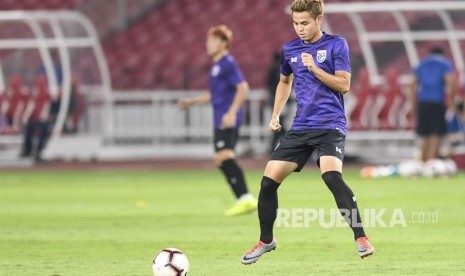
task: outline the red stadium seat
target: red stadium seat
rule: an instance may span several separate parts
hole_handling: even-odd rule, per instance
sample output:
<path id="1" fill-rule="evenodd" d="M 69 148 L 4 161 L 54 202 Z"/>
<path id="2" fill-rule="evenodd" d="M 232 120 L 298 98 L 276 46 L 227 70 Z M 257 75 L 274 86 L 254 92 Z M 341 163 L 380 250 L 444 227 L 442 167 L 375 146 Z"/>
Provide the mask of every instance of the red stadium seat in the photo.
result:
<path id="1" fill-rule="evenodd" d="M 107 42 L 105 48 L 109 55 L 119 55 L 114 60 L 125 60 L 124 55 L 137 55 L 142 62 L 136 66 L 147 67 L 164 64 L 169 64 L 174 67 L 191 66 L 208 66 L 212 63 L 205 54 L 204 41 L 206 31 L 214 24 L 227 24 L 234 30 L 234 39 L 232 52 L 238 62 L 243 68 L 247 67 L 251 68 L 247 77 L 253 87 L 265 87 L 266 69 L 274 52 L 278 50 L 285 41 L 295 37 L 288 16 L 284 11 L 289 4 L 287 0 L 279 0 L 271 2 L 258 1 L 252 2 L 244 0 L 232 1 L 199 0 L 194 2 L 185 0 L 172 0 L 164 4 L 127 30 L 128 35 L 123 38 L 119 35 Z M 360 53 L 357 37 L 349 38 L 351 42 L 351 52 L 355 54 Z M 179 88 L 184 87 L 184 83 L 177 81 L 180 75 L 170 74 L 175 80 L 154 83 L 154 89 L 165 83 L 183 83 Z M 121 52 L 117 49 L 127 42 L 131 40 L 131 50 Z M 354 32 L 354 27 L 350 24 L 339 24 L 333 24 L 339 26 L 339 30 L 346 29 Z M 182 27 L 183 19 L 188 19 L 190 27 L 188 33 Z M 120 82 L 117 74 L 112 74 L 114 86 L 117 88 Z M 255 24 L 257 13 L 265 15 L 259 19 L 262 24 Z M 346 16 L 340 16 L 340 22 L 350 22 Z M 221 18 L 211 15 L 221 13 Z M 155 54 L 163 57 L 153 58 Z M 166 32 L 167 26 L 172 32 Z M 180 6 L 187 7 L 179 10 Z M 190 77 L 189 81 L 193 81 L 194 78 Z M 262 26 L 267 26 L 266 31 Z M 244 13 L 245 8 L 248 12 Z M 138 86 L 137 82 L 134 86 Z"/>

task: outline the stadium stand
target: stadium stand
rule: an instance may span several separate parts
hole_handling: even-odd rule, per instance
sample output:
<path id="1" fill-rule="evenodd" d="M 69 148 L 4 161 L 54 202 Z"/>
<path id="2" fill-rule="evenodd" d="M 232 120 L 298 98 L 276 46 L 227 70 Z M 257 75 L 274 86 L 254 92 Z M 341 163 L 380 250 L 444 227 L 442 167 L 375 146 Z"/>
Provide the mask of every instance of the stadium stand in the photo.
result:
<path id="1" fill-rule="evenodd" d="M 24 0 L 20 1 L 14 0 L 2 0 L 0 4 L 1 10 L 36 10 L 40 9 L 47 10 L 73 9 L 82 4 L 85 0 L 70 0 L 66 1 L 58 0 Z"/>
<path id="2" fill-rule="evenodd" d="M 261 91 L 265 86 L 266 75 L 273 53 L 280 50 L 282 43 L 295 37 L 286 9 L 290 0 L 250 1 L 242 0 L 228 1 L 206 0 L 152 0 L 126 1 L 125 21 L 119 21 L 121 15 L 116 1 L 94 0 L 75 0 L 69 1 L 47 0 L 32 0 L 18 1 L 6 0 L 0 2 L 0 10 L 48 10 L 71 9 L 80 11 L 90 18 L 98 30 L 108 66 L 114 92 L 141 93 L 151 93 L 155 91 L 166 91 L 184 93 L 188 90 L 198 91 L 207 88 L 207 75 L 211 62 L 205 53 L 204 36 L 210 25 L 224 23 L 231 27 L 235 34 L 232 51 L 254 91 Z M 352 66 L 352 91 L 346 97 L 347 112 L 350 128 L 359 131 L 361 139 L 366 138 L 365 132 L 373 130 L 389 131 L 412 129 L 412 120 L 407 115 L 408 105 L 405 94 L 405 86 L 408 81 L 407 76 L 411 71 L 412 58 L 406 58 L 408 50 L 401 39 L 384 39 L 385 34 L 403 31 L 394 13 L 379 11 L 361 12 L 356 14 L 343 12 L 326 14 L 328 33 L 343 35 L 350 43 Z M 80 79 L 88 85 L 98 84 L 101 80 L 91 52 L 71 52 L 72 72 L 77 72 Z M 0 53 L 3 65 L 7 60 L 9 64 L 22 63 L 17 67 L 26 68 L 25 62 L 32 64 L 22 76 L 25 87 L 34 84 L 36 66 L 41 63 L 39 54 L 23 51 L 19 54 L 3 48 Z M 435 11 L 425 12 L 400 12 L 409 30 L 444 30 L 445 25 Z M 432 41 L 417 39 L 413 41 L 419 57 L 426 55 L 432 46 L 444 45 L 447 57 L 451 57 L 453 51 L 447 39 Z M 0 38 L 29 37 L 34 36 L 26 26 L 16 25 L 15 29 L 3 23 L 0 27 Z M 449 12 L 454 25 L 459 30 L 465 30 L 465 21 L 462 12 Z M 376 70 L 372 70 L 366 56 L 367 48 L 365 41 L 374 53 L 376 61 Z M 4 66 L 6 80 L 15 73 L 13 67 Z M 365 33 L 357 29 L 355 17 L 359 16 Z M 354 2 L 358 1 L 327 0 L 326 4 Z M 259 108 L 264 106 L 258 96 L 254 101 Z M 460 48 L 465 49 L 465 42 L 462 38 L 458 43 Z M 81 96 L 80 109 L 81 115 L 85 101 Z M 463 86 L 458 78 L 457 86 Z M 77 122 L 82 115 L 76 116 Z"/>
<path id="3" fill-rule="evenodd" d="M 284 0 L 262 1 L 256 1 L 252 2 L 243 0 L 229 1 L 200 0 L 195 2 L 183 0 L 174 0 L 165 2 L 138 22 L 129 27 L 127 32 L 119 34 L 105 42 L 104 46 L 111 68 L 115 67 L 116 63 L 123 64 L 116 72 L 112 72 L 114 88 L 122 88 L 127 78 L 127 68 L 132 68 L 130 75 L 133 83 L 139 83 L 140 88 L 185 88 L 186 83 L 179 77 L 187 72 L 193 72 L 205 69 L 211 63 L 204 52 L 204 43 L 203 39 L 208 28 L 213 24 L 223 23 L 229 25 L 235 33 L 232 52 L 237 58 L 252 87 L 262 87 L 265 82 L 266 70 L 273 52 L 279 49 L 283 42 L 293 37 L 292 29 L 289 28 L 289 17 L 283 12 L 289 2 Z M 193 77 L 189 77 L 189 81 L 193 81 L 193 88 L 206 87 L 206 81 L 199 81 Z M 256 24 L 256 14 L 260 14 L 260 24 Z M 170 72 L 166 72 L 166 64 L 170 64 Z M 221 17 L 213 16 L 219 13 L 223 13 Z M 109 51 L 109 49 L 120 49 L 116 51 Z M 133 41 L 129 46 L 127 41 Z M 134 69 L 134 63 L 139 65 Z M 248 12 L 243 12 L 246 7 Z M 190 22 L 187 27 L 186 21 Z"/>

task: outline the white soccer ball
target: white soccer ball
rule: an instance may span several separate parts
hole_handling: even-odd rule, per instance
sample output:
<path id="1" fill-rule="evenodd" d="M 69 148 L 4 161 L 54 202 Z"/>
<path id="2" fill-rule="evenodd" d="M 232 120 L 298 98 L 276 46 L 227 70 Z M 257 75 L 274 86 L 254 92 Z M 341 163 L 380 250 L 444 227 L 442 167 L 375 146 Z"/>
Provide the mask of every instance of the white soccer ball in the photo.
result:
<path id="1" fill-rule="evenodd" d="M 428 177 L 432 177 L 439 176 L 440 173 L 438 168 L 440 167 L 437 159 L 431 159 L 433 160 L 428 160 L 428 161 L 424 163 L 423 170 L 423 176 Z"/>
<path id="2" fill-rule="evenodd" d="M 423 170 L 423 164 L 421 161 L 415 160 L 406 160 L 401 162 L 398 166 L 398 174 L 404 177 L 416 177 L 422 174 Z"/>
<path id="3" fill-rule="evenodd" d="M 457 166 L 453 159 L 446 159 L 444 160 L 448 175 L 455 175 L 457 172 Z"/>
<path id="4" fill-rule="evenodd" d="M 185 254 L 181 250 L 174 248 L 167 248 L 160 251 L 155 257 L 152 264 L 153 271 L 155 276 L 186 276 L 189 269 L 189 263 L 187 258 Z"/>
<path id="5" fill-rule="evenodd" d="M 455 174 L 454 169 L 452 164 L 449 164 L 449 161 L 445 160 L 437 159 L 433 159 L 426 162 L 424 168 L 423 175 L 429 177 L 445 177 Z"/>

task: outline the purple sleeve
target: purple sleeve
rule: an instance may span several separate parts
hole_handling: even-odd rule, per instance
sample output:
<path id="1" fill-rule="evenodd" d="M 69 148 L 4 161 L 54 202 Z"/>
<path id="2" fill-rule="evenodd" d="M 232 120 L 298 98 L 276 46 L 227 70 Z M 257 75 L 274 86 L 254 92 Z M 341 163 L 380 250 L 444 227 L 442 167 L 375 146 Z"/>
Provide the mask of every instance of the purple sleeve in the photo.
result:
<path id="1" fill-rule="evenodd" d="M 347 43 L 345 39 L 341 39 L 335 44 L 334 51 L 334 67 L 335 71 L 345 71 L 351 73 L 351 65 L 350 61 L 349 48 Z"/>
<path id="2" fill-rule="evenodd" d="M 245 80 L 242 73 L 238 66 L 235 62 L 231 62 L 229 68 L 228 72 L 229 78 L 229 82 L 234 85 L 237 85 Z"/>
<path id="3" fill-rule="evenodd" d="M 292 70 L 291 66 L 290 66 L 288 61 L 285 58 L 284 50 L 283 52 L 282 50 L 281 58 L 280 73 L 285 76 L 288 76 L 292 74 L 293 73 Z"/>

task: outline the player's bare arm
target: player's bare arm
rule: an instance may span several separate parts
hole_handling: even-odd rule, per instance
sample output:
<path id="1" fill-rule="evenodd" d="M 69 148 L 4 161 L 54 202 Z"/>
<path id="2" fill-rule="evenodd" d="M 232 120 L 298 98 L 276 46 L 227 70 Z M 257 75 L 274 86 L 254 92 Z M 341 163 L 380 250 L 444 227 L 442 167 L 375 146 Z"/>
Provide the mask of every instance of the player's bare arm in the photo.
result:
<path id="1" fill-rule="evenodd" d="M 333 90 L 342 94 L 347 93 L 350 89 L 351 73 L 343 71 L 336 71 L 334 75 L 326 72 L 317 66 L 316 65 L 313 58 L 311 54 L 303 53 L 301 57 L 304 65 L 321 81 L 327 86 Z"/>
<path id="2" fill-rule="evenodd" d="M 453 111 L 455 110 L 454 101 L 455 94 L 454 79 L 453 74 L 448 74 L 444 76 L 445 86 L 445 92 L 447 99 L 449 103 L 449 109 Z"/>
<path id="3" fill-rule="evenodd" d="M 245 101 L 247 97 L 249 89 L 247 82 L 244 81 L 236 85 L 236 94 L 232 104 L 227 113 L 223 116 L 222 121 L 222 127 L 225 128 L 230 128 L 235 127 L 237 118 L 237 113 Z"/>
<path id="4" fill-rule="evenodd" d="M 274 132 L 279 132 L 282 127 L 279 121 L 279 117 L 281 114 L 288 99 L 291 92 L 293 80 L 293 74 L 289 75 L 290 76 L 285 76 L 281 74 L 279 83 L 278 84 L 276 90 L 274 107 L 272 117 L 269 124 L 269 129 Z"/>
<path id="5" fill-rule="evenodd" d="M 192 98 L 187 98 L 179 99 L 177 103 L 178 107 L 182 109 L 187 109 L 191 107 L 191 106 L 209 103 L 211 100 L 211 93 L 208 91 Z"/>
<path id="6" fill-rule="evenodd" d="M 409 111 L 411 114 L 415 114 L 416 96 L 416 95 L 418 88 L 418 80 L 417 76 L 412 76 L 412 79 L 409 88 L 408 94 L 408 98 L 410 106 L 409 105 L 410 109 Z"/>

